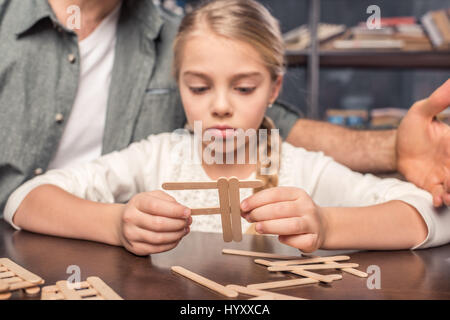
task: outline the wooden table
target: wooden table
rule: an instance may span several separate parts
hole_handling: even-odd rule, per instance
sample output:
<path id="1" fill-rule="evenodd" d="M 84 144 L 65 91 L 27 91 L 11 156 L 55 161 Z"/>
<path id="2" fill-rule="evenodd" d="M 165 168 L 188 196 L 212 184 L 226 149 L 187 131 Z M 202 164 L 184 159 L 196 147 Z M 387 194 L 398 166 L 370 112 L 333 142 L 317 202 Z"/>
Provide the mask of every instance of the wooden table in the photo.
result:
<path id="1" fill-rule="evenodd" d="M 245 235 L 241 243 L 224 243 L 221 234 L 191 232 L 174 250 L 149 257 L 138 257 L 121 248 L 87 241 L 73 240 L 41 235 L 23 231 L 17 232 L 4 222 L 0 220 L 0 257 L 7 257 L 45 279 L 45 285 L 51 285 L 60 280 L 68 279 L 70 274 L 66 273 L 69 266 L 75 265 L 80 268 L 82 281 L 89 276 L 99 276 L 124 299 L 203 300 L 225 299 L 223 297 L 181 276 L 171 272 L 170 266 L 179 265 L 222 284 L 237 284 L 241 285 L 285 279 L 291 276 L 283 273 L 269 273 L 265 267 L 255 264 L 253 258 L 222 254 L 223 248 L 270 252 L 295 256 L 299 251 L 279 243 L 275 237 Z M 351 256 L 351 261 L 360 264 L 359 269 L 365 271 L 372 265 L 379 266 L 381 273 L 381 289 L 369 289 L 366 280 L 343 272 L 343 279 L 335 281 L 330 285 L 314 284 L 274 290 L 289 295 L 311 299 L 450 299 L 450 245 L 426 250 L 410 251 L 385 251 L 381 252 L 359 251 L 319 251 L 319 255 L 333 255 L 345 253 Z M 11 299 L 31 299 L 15 293 Z M 249 296 L 240 296 L 241 300 Z"/>

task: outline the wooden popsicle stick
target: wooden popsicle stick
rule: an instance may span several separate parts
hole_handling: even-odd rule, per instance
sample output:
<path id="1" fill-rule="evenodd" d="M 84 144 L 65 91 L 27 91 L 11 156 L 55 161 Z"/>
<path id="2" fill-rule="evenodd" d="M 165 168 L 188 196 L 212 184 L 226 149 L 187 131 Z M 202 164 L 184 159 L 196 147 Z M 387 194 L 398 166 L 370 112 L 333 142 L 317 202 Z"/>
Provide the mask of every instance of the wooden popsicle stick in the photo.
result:
<path id="1" fill-rule="evenodd" d="M 93 297 L 88 297 L 82 299 L 84 300 L 106 300 L 101 296 L 91 296 Z"/>
<path id="2" fill-rule="evenodd" d="M 364 278 L 368 277 L 368 275 L 367 273 L 354 268 L 342 268 L 341 271 L 354 275 L 359 277 Z M 324 262 L 327 264 L 330 262 Z"/>
<path id="3" fill-rule="evenodd" d="M 191 209 L 191 215 L 206 215 L 219 214 L 221 213 L 220 208 L 197 208 L 195 209 Z"/>
<path id="4" fill-rule="evenodd" d="M 10 283 L 10 290 L 12 291 L 20 289 L 26 289 L 24 288 L 35 287 L 33 286 L 44 284 L 45 281 L 43 280 L 39 283 L 32 283 L 25 281 L 19 281 L 14 283 Z"/>
<path id="5" fill-rule="evenodd" d="M 292 256 L 282 255 L 271 253 L 260 252 L 231 249 L 224 249 L 223 248 L 222 253 L 227 254 L 237 255 L 253 257 L 269 258 L 276 259 L 284 259 L 288 260 L 297 259 L 300 257 L 296 256 Z"/>
<path id="6" fill-rule="evenodd" d="M 276 300 L 305 300 L 305 299 L 287 295 L 282 294 L 273 292 L 266 291 L 258 289 L 254 289 L 243 286 L 235 285 L 227 285 L 226 288 L 228 288 L 242 294 L 252 296 L 257 296 L 272 295 L 275 299 Z"/>
<path id="7" fill-rule="evenodd" d="M 9 290 L 9 284 L 0 279 L 0 292 L 3 292 Z"/>
<path id="8" fill-rule="evenodd" d="M 0 266 L 0 272 L 5 272 L 9 270 L 5 267 Z"/>
<path id="9" fill-rule="evenodd" d="M 83 289 L 77 290 L 77 292 L 82 298 L 90 296 L 94 296 L 99 294 L 97 290 L 90 288 L 86 288 L 88 289 Z"/>
<path id="10" fill-rule="evenodd" d="M 8 271 L 6 272 L 4 272 L 0 273 L 0 279 L 3 279 L 13 277 L 16 275 L 14 272 Z"/>
<path id="11" fill-rule="evenodd" d="M 239 183 L 239 188 L 259 188 L 263 186 L 264 186 L 264 182 L 261 180 L 240 180 Z"/>
<path id="12" fill-rule="evenodd" d="M 4 293 L 0 293 L 0 300 L 6 300 L 10 298 L 12 294 L 10 292 L 6 292 Z"/>
<path id="13" fill-rule="evenodd" d="M 209 181 L 207 182 L 167 182 L 162 184 L 162 188 L 165 190 L 190 190 L 209 189 L 217 189 L 218 187 L 218 182 L 213 181 Z"/>
<path id="14" fill-rule="evenodd" d="M 268 289 L 281 288 L 285 287 L 301 285 L 314 283 L 318 283 L 319 281 L 315 279 L 311 278 L 302 278 L 300 279 L 294 279 L 284 280 L 269 282 L 253 284 L 247 285 L 248 288 L 255 289 L 262 289 L 260 290 Z"/>
<path id="15" fill-rule="evenodd" d="M 274 266 L 268 267 L 269 272 L 270 271 L 288 271 L 305 270 L 303 269 L 310 270 L 334 269 L 348 268 L 352 268 L 360 266 L 359 265 L 355 263 L 346 263 L 342 264 L 336 263 L 328 263 L 326 264 L 318 264 L 306 265 L 284 266 Z"/>
<path id="16" fill-rule="evenodd" d="M 267 295 L 257 296 L 256 296 L 252 298 L 248 299 L 249 300 L 276 300 L 274 296 L 270 294 L 265 294 Z"/>
<path id="17" fill-rule="evenodd" d="M 323 275 L 306 270 L 299 270 L 295 271 L 291 271 L 291 273 L 299 275 L 305 277 L 317 280 L 321 282 L 328 283 L 330 283 L 334 281 L 334 280 L 338 280 L 342 279 L 342 275 L 337 274 L 329 275 Z"/>
<path id="18" fill-rule="evenodd" d="M 229 194 L 230 203 L 231 219 L 232 230 L 233 240 L 237 242 L 242 241 L 242 231 L 241 216 L 240 203 L 239 184 L 239 180 L 235 177 L 233 177 L 228 180 Z"/>
<path id="19" fill-rule="evenodd" d="M 351 268 L 342 268 L 341 271 L 354 275 L 360 277 L 364 278 L 368 277 L 368 274 L 364 272 L 357 269 Z M 319 257 L 314 255 L 308 254 L 304 256 L 310 256 L 308 257 L 314 258 Z M 333 263 L 331 262 L 324 262 L 327 263 Z"/>
<path id="20" fill-rule="evenodd" d="M 67 300 L 79 300 L 83 299 L 79 296 L 75 290 L 69 289 L 67 281 L 63 280 L 61 281 L 56 282 L 56 286 L 57 286 L 60 292 L 64 297 Z"/>
<path id="21" fill-rule="evenodd" d="M 22 278 L 15 276 L 16 277 L 12 277 L 1 279 L 5 282 L 9 284 L 10 284 L 10 286 L 15 283 L 22 282 L 24 282 Z M 29 283 L 28 281 L 27 283 Z"/>
<path id="22" fill-rule="evenodd" d="M 219 190 L 219 198 L 221 214 L 221 219 L 223 234 L 223 240 L 226 242 L 231 242 L 233 238 L 231 222 L 230 207 L 229 203 L 228 180 L 222 177 L 217 182 Z"/>
<path id="23" fill-rule="evenodd" d="M 262 259 L 255 259 L 254 261 L 255 263 L 269 267 L 272 266 L 272 261 L 270 261 Z"/>
<path id="24" fill-rule="evenodd" d="M 350 256 L 331 256 L 329 257 L 320 257 L 301 259 L 296 260 L 280 261 L 275 261 L 271 262 L 272 267 L 273 266 L 292 265 L 312 264 L 317 263 L 330 262 L 343 261 L 350 260 Z"/>
<path id="25" fill-rule="evenodd" d="M 59 288 L 55 285 L 51 285 L 53 286 L 47 286 L 42 288 L 41 295 L 41 300 L 63 300 L 64 298 L 64 296 L 59 292 Z"/>
<path id="26" fill-rule="evenodd" d="M 40 292 L 40 287 L 32 287 L 28 288 L 25 288 L 24 290 L 27 296 L 34 296 L 39 294 Z"/>
<path id="27" fill-rule="evenodd" d="M 86 279 L 89 284 L 96 290 L 97 290 L 102 297 L 107 300 L 124 300 L 115 292 L 102 280 L 98 277 L 92 276 Z"/>
<path id="28" fill-rule="evenodd" d="M 195 273 L 184 268 L 180 266 L 171 266 L 171 270 L 197 283 L 210 289 L 227 297 L 233 298 L 238 296 L 237 292 L 220 284 L 215 282 Z"/>
<path id="29" fill-rule="evenodd" d="M 209 189 L 217 189 L 219 184 L 215 181 L 200 181 L 198 182 L 167 182 L 162 184 L 162 188 L 165 190 L 188 190 Z M 262 180 L 238 180 L 239 184 L 239 188 L 258 188 L 263 186 L 264 184 Z"/>
<path id="30" fill-rule="evenodd" d="M 2 265 L 7 268 L 18 276 L 27 281 L 31 283 L 40 283 L 43 279 L 34 274 L 15 263 L 9 259 L 7 258 L 0 258 L 0 265 Z"/>

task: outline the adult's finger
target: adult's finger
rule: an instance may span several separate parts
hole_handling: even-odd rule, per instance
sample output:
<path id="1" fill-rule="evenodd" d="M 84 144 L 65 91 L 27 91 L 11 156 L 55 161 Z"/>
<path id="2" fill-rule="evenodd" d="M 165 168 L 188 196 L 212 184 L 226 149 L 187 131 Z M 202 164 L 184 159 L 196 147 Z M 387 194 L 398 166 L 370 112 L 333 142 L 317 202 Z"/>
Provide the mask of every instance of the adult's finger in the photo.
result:
<path id="1" fill-rule="evenodd" d="M 432 93 L 429 97 L 425 100 L 420 101 L 414 106 L 419 113 L 428 118 L 431 119 L 438 114 L 446 109 L 450 104 L 450 79 L 449 79 Z"/>
<path id="2" fill-rule="evenodd" d="M 298 199 L 302 194 L 305 194 L 305 191 L 297 188 L 289 187 L 276 187 L 263 190 L 249 197 L 241 202 L 241 208 L 245 213 L 259 207 L 275 202 L 289 201 L 293 201 Z"/>
<path id="3" fill-rule="evenodd" d="M 149 195 L 145 195 L 140 197 L 136 200 L 136 207 L 139 211 L 150 214 L 168 217 L 173 218 L 184 219 L 190 217 L 190 209 L 176 202 L 169 201 L 158 198 Z"/>
<path id="4" fill-rule="evenodd" d="M 258 233 L 265 234 L 290 235 L 308 233 L 313 232 L 311 224 L 307 218 L 303 217 L 296 217 L 294 218 L 290 218 L 270 220 L 262 221 L 255 224 L 255 228 Z"/>
<path id="5" fill-rule="evenodd" d="M 286 218 L 302 216 L 304 212 L 302 212 L 301 203 L 299 209 L 299 204 L 295 201 L 284 201 L 280 202 L 270 203 L 266 205 L 256 208 L 252 210 L 247 213 L 243 213 L 243 217 L 249 222 L 256 222 L 260 221 Z"/>

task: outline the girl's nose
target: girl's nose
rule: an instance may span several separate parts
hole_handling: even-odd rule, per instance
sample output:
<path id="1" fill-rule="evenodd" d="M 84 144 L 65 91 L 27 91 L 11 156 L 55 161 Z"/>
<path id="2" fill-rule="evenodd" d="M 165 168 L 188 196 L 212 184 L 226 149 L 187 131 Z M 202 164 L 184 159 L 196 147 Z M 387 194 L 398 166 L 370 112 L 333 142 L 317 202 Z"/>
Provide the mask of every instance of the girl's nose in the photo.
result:
<path id="1" fill-rule="evenodd" d="M 211 112 L 214 117 L 218 117 L 223 118 L 231 117 L 233 113 L 233 109 L 225 94 L 217 94 L 215 98 L 213 103 L 212 104 Z"/>

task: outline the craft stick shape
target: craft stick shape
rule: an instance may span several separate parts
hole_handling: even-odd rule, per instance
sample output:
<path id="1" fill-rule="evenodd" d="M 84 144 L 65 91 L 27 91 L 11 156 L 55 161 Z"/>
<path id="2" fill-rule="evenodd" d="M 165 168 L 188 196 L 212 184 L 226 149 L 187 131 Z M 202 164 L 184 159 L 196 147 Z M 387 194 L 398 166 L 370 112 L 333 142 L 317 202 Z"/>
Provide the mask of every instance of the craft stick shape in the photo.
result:
<path id="1" fill-rule="evenodd" d="M 96 290 L 97 290 L 102 297 L 107 300 L 124 300 L 115 292 L 102 280 L 98 277 L 92 276 L 93 277 L 89 277 L 86 279 L 89 284 Z"/>
<path id="2" fill-rule="evenodd" d="M 210 182 L 171 182 L 163 183 L 161 187 L 165 190 L 191 190 L 210 189 L 214 189 L 218 188 L 218 183 L 214 181 Z"/>
<path id="3" fill-rule="evenodd" d="M 195 273 L 184 268 L 180 266 L 172 266 L 171 270 L 197 283 L 210 289 L 227 297 L 234 298 L 238 296 L 237 292 L 220 284 L 213 281 Z"/>
<path id="4" fill-rule="evenodd" d="M 355 263 L 347 263 L 343 264 L 335 263 L 330 263 L 328 264 L 316 264 L 306 265 L 284 266 L 274 266 L 268 267 L 269 272 L 270 271 L 282 271 L 301 270 L 313 270 L 332 269 L 351 268 L 358 267 L 359 265 Z"/>
<path id="5" fill-rule="evenodd" d="M 7 268 L 11 271 L 15 273 L 15 274 L 28 282 L 36 284 L 41 283 L 43 279 L 40 277 L 25 269 L 7 258 L 0 258 L 0 265 L 2 265 Z"/>
<path id="6" fill-rule="evenodd" d="M 365 272 L 361 271 L 357 269 L 351 268 L 342 268 L 341 271 L 354 275 L 359 277 L 364 278 L 368 277 L 368 274 Z M 327 264 L 331 262 L 325 262 Z"/>
<path id="7" fill-rule="evenodd" d="M 218 182 L 214 181 L 206 181 L 204 182 L 167 182 L 162 184 L 162 188 L 165 190 L 190 190 L 211 189 L 218 189 Z M 263 181 L 259 180 L 242 180 L 238 182 L 240 188 L 258 188 L 264 185 Z"/>
<path id="8" fill-rule="evenodd" d="M 227 285 L 226 288 L 228 288 L 242 294 L 252 296 L 259 296 L 272 295 L 275 299 L 276 300 L 305 300 L 305 299 L 287 295 L 283 294 L 266 291 L 263 290 L 250 288 L 238 285 L 234 285 L 230 284 L 232 285 Z"/>
<path id="9" fill-rule="evenodd" d="M 229 196 L 228 179 L 222 177 L 218 179 L 219 197 L 221 215 L 221 219 L 223 234 L 223 240 L 226 242 L 231 242 L 233 238 L 231 220 L 229 200 Z"/>
<path id="10" fill-rule="evenodd" d="M 299 275 L 305 277 L 317 280 L 321 282 L 328 283 L 330 283 L 334 281 L 334 280 L 338 280 L 342 279 L 342 275 L 338 274 L 328 275 L 323 275 L 306 270 L 298 270 L 294 271 L 291 271 L 291 273 Z"/>
<path id="11" fill-rule="evenodd" d="M 230 205 L 231 216 L 232 228 L 233 240 L 237 242 L 242 241 L 242 231 L 241 216 L 240 203 L 239 184 L 239 180 L 235 177 L 233 177 L 228 180 L 229 191 Z"/>
<path id="12" fill-rule="evenodd" d="M 333 262 L 350 260 L 350 256 L 331 256 L 329 257 L 320 257 L 301 259 L 296 260 L 280 261 L 275 261 L 271 262 L 271 266 L 277 266 L 298 265 L 309 264 L 327 262 Z"/>
<path id="13" fill-rule="evenodd" d="M 303 285 L 307 284 L 318 283 L 319 281 L 315 279 L 311 278 L 302 278 L 300 279 L 293 279 L 277 281 L 261 283 L 253 284 L 248 285 L 247 287 L 253 289 L 270 289 L 287 287 L 292 286 Z"/>
<path id="14" fill-rule="evenodd" d="M 56 282 L 56 286 L 57 286 L 60 292 L 64 297 L 67 300 L 81 300 L 82 298 L 76 291 L 70 288 L 69 289 L 68 282 L 64 280 L 62 281 L 60 281 Z"/>
<path id="15" fill-rule="evenodd" d="M 224 249 L 223 248 L 222 253 L 227 254 L 237 255 L 253 257 L 267 258 L 278 259 L 284 259 L 288 260 L 297 259 L 300 257 L 298 256 L 292 256 L 282 255 L 271 253 L 261 252 L 249 251 L 233 249 Z"/>
<path id="16" fill-rule="evenodd" d="M 8 291 L 9 289 L 9 284 L 0 279 L 0 292 Z"/>
<path id="17" fill-rule="evenodd" d="M 206 215 L 219 214 L 221 213 L 221 209 L 219 208 L 200 208 L 196 209 L 191 209 L 191 215 Z"/>

